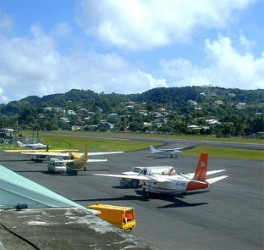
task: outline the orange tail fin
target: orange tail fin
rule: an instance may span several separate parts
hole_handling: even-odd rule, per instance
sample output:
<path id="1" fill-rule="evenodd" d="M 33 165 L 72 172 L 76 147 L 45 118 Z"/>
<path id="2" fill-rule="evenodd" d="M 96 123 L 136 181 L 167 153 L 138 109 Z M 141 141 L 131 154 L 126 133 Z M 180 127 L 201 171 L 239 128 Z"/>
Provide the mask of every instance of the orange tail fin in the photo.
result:
<path id="1" fill-rule="evenodd" d="M 193 178 L 193 180 L 204 181 L 202 182 L 206 181 L 206 174 L 208 166 L 208 154 L 206 153 L 201 153 L 201 155 L 198 163 L 196 169 L 195 174 Z"/>

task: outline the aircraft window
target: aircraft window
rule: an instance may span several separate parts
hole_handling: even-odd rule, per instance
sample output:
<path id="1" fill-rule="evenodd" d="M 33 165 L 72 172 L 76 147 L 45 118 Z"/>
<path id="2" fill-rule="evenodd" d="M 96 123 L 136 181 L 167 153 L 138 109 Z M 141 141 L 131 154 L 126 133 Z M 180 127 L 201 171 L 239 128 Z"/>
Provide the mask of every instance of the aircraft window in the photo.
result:
<path id="1" fill-rule="evenodd" d="M 141 169 L 139 168 L 134 168 L 134 172 L 139 173 L 140 173 Z"/>
<path id="2" fill-rule="evenodd" d="M 62 166 L 64 164 L 62 162 L 59 162 L 55 163 L 55 166 Z"/>

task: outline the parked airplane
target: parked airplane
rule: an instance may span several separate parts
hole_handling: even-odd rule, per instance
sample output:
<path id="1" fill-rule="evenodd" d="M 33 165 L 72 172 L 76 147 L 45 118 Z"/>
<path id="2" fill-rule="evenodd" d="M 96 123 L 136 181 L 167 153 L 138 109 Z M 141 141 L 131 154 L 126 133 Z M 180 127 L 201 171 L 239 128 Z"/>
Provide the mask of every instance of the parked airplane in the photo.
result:
<path id="1" fill-rule="evenodd" d="M 20 141 L 17 141 L 18 146 L 22 147 L 23 148 L 38 149 L 47 149 L 47 150 L 49 149 L 49 145 L 47 145 L 40 143 L 32 143 L 26 144 Z"/>
<path id="2" fill-rule="evenodd" d="M 164 156 L 165 156 L 173 158 L 179 158 L 182 154 L 182 150 L 185 150 L 189 149 L 194 148 L 194 146 L 190 146 L 175 148 L 162 149 L 158 149 L 154 148 L 155 147 L 151 145 L 150 148 L 150 152 L 153 154 L 158 154 Z"/>
<path id="3" fill-rule="evenodd" d="M 171 174 L 176 173 L 174 167 L 170 166 L 145 166 L 147 167 L 139 166 L 135 166 L 137 167 L 133 167 L 131 171 L 122 172 L 123 175 L 130 175 L 128 176 L 135 175 L 139 175 L 146 171 L 152 174 L 173 175 Z M 141 184 L 140 181 L 136 179 L 126 178 L 122 178 L 119 180 L 120 186 L 124 187 L 128 187 L 137 188 L 142 185 Z"/>
<path id="4" fill-rule="evenodd" d="M 76 152 L 76 150 L 67 150 L 69 151 L 61 150 L 64 152 L 44 151 L 40 151 L 42 152 L 37 151 L 33 152 L 21 152 L 21 154 L 28 155 L 32 156 L 32 160 L 42 161 L 45 160 L 50 160 L 51 157 L 56 157 L 72 159 L 79 159 L 86 153 Z M 123 153 L 123 151 L 114 151 L 110 152 L 88 152 L 88 156 L 94 156 L 101 155 L 114 154 Z"/>
<path id="5" fill-rule="evenodd" d="M 69 175 L 77 175 L 79 170 L 84 169 L 86 164 L 92 162 L 103 162 L 108 160 L 106 159 L 88 159 L 88 149 L 86 144 L 85 148 L 84 153 L 79 156 L 81 157 L 77 157 L 69 159 L 62 159 L 52 158 L 48 163 L 48 171 L 51 172 L 61 172 L 65 173 Z M 71 154 L 73 153 L 68 153 Z"/>
<path id="6" fill-rule="evenodd" d="M 206 176 L 218 173 L 224 171 L 223 169 L 219 170 L 207 171 L 208 165 L 208 154 L 202 152 L 199 161 L 197 165 L 195 173 L 183 174 L 185 173 L 178 173 L 171 175 L 162 175 L 152 174 L 147 171 L 147 168 L 142 174 L 136 175 L 122 175 L 100 174 L 92 174 L 98 176 L 105 176 L 121 178 L 128 178 L 135 179 L 139 180 L 142 184 L 143 192 L 148 196 L 153 193 L 161 194 L 164 193 L 175 194 L 179 193 L 184 194 L 188 191 L 198 190 L 208 188 L 209 184 L 212 184 L 227 177 L 226 175 L 216 177 L 212 178 L 206 179 Z"/>

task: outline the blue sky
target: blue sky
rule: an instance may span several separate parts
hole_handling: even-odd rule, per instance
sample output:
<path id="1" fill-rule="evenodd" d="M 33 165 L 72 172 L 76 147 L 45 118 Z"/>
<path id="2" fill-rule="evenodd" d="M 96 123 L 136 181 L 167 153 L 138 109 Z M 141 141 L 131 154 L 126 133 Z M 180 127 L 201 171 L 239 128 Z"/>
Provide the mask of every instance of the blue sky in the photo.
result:
<path id="1" fill-rule="evenodd" d="M 157 87 L 175 87 L 209 85 L 229 88 L 252 89 L 264 88 L 264 27 L 263 22 L 264 0 L 194 0 L 190 1 L 182 0 L 28 0 L 0 0 L 0 103 L 6 103 L 32 95 L 40 96 L 57 93 L 64 93 L 74 88 L 94 91 L 98 93 L 139 93 Z"/>

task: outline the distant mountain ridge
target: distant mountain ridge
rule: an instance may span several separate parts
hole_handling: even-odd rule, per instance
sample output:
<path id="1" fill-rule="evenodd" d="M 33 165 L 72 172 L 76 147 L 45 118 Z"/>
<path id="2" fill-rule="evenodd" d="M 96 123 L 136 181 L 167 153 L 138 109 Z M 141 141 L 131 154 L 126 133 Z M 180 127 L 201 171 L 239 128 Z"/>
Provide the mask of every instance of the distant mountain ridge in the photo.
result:
<path id="1" fill-rule="evenodd" d="M 91 90 L 83 90 L 73 89 L 68 92 L 48 95 L 42 97 L 34 96 L 30 96 L 17 101 L 12 101 L 5 105 L 3 104 L 0 105 L 0 112 L 3 114 L 13 114 L 18 112 L 25 108 L 42 108 L 50 106 L 53 107 L 60 107 L 82 105 L 87 105 L 89 106 L 99 104 L 106 101 L 116 105 L 122 102 L 127 102 L 131 101 L 136 102 L 149 102 L 159 104 L 168 104 L 172 105 L 185 106 L 189 100 L 192 100 L 198 102 L 205 96 L 215 98 L 225 99 L 229 96 L 235 102 L 260 103 L 264 103 L 264 89 L 252 90 L 244 90 L 233 88 L 228 89 L 217 87 L 198 87 L 194 86 L 192 87 L 176 87 L 166 88 L 164 87 L 151 89 L 140 94 L 119 94 L 113 93 L 109 94 L 101 93 L 96 93 Z"/>

